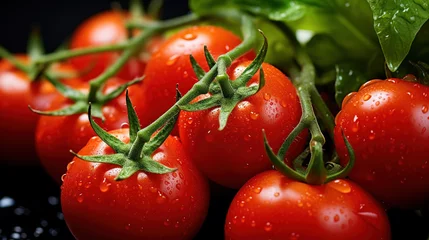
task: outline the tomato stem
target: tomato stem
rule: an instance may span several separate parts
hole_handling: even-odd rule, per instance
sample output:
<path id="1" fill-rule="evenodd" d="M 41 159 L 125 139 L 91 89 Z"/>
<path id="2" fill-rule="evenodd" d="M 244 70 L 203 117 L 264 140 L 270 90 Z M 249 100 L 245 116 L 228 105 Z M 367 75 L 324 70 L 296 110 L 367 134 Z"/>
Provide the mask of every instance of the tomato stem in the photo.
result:
<path id="1" fill-rule="evenodd" d="M 20 61 L 14 56 L 4 48 L 1 45 L 0 47 L 0 57 L 5 59 L 11 63 L 13 65 L 20 70 L 24 72 L 28 72 L 30 69 L 28 66 Z"/>

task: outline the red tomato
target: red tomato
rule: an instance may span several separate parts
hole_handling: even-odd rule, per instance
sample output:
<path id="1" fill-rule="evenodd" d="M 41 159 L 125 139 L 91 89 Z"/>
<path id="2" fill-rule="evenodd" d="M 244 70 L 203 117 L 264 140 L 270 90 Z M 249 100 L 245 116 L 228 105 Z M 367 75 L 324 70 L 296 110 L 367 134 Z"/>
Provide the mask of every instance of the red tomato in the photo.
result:
<path id="1" fill-rule="evenodd" d="M 282 239 L 307 240 L 344 240 L 390 240 L 390 229 L 388 219 L 384 211 L 372 197 L 357 185 L 347 180 L 335 180 L 323 185 L 317 186 L 291 180 L 277 171 L 272 170 L 257 175 L 245 184 L 236 195 L 228 211 L 225 227 L 225 239 L 231 240 L 238 239 L 267 239 L 278 240 Z"/>
<path id="2" fill-rule="evenodd" d="M 287 136 L 299 122 L 301 115 L 301 108 L 298 96 L 294 87 L 288 78 L 281 72 L 271 65 L 264 63 L 262 66 L 265 72 L 266 84 L 260 92 L 240 102 L 232 112 L 223 131 L 219 131 L 219 107 L 208 110 L 193 112 L 181 111 L 179 119 L 179 131 L 181 140 L 185 148 L 189 153 L 199 169 L 210 179 L 221 185 L 233 188 L 238 188 L 257 173 L 270 169 L 272 165 L 265 152 L 263 141 L 262 129 L 265 129 L 270 144 L 276 152 Z M 303 132 L 293 143 L 286 155 L 286 161 L 294 158 L 302 151 L 305 144 L 307 132 Z M 237 78 L 251 62 L 244 62 L 231 71 L 232 79 Z M 259 72 L 247 84 L 255 84 L 259 82 Z M 206 98 L 208 95 L 197 97 L 197 101 Z"/>
<path id="3" fill-rule="evenodd" d="M 219 27 L 211 26 L 195 26 L 183 30 L 175 34 L 166 40 L 152 56 L 146 67 L 144 80 L 141 89 L 143 97 L 141 108 L 135 108 L 139 114 L 142 126 L 146 126 L 153 122 L 173 105 L 176 100 L 176 84 L 179 84 L 179 90 L 185 95 L 198 80 L 193 70 L 188 55 L 192 55 L 205 71 L 210 70 L 205 59 L 203 46 L 206 45 L 215 59 L 240 44 L 241 40 L 231 32 Z M 252 51 L 240 59 L 250 59 L 255 56 Z"/>
<path id="4" fill-rule="evenodd" d="M 72 160 L 73 156 L 69 151 L 77 151 L 82 148 L 95 133 L 90 125 L 87 114 L 84 113 L 67 116 L 41 116 L 36 128 L 36 146 L 37 152 L 42 164 L 49 174 L 58 182 L 65 171 L 68 163 Z M 124 93 L 117 98 L 111 101 L 102 107 L 102 111 L 105 118 L 104 122 L 97 118 L 94 119 L 102 128 L 109 130 L 118 129 L 127 125 L 128 120 Z M 57 97 L 49 106 L 49 110 L 57 110 L 69 106 L 73 103 L 62 97 Z M 108 81 L 104 91 L 106 93 L 112 91 L 119 85 L 122 80 L 114 78 Z M 133 102 L 139 103 L 139 99 L 135 99 L 135 95 L 129 95 Z M 87 83 L 79 88 L 84 91 L 88 89 Z"/>
<path id="5" fill-rule="evenodd" d="M 120 167 L 110 164 L 91 163 L 76 158 L 69 164 L 67 174 L 62 185 L 61 200 L 64 216 L 68 226 L 76 239 L 125 239 L 129 240 L 138 239 L 191 239 L 197 233 L 205 218 L 208 209 L 209 193 L 207 181 L 198 171 L 186 155 L 180 142 L 176 137 L 168 137 L 162 146 L 153 154 L 153 159 L 169 167 L 176 167 L 177 171 L 166 174 L 153 174 L 140 171 L 136 173 L 129 178 L 121 181 L 114 180 L 120 171 Z M 78 154 L 85 155 L 113 154 L 113 150 L 104 143 L 97 137 L 91 139 L 88 143 Z M 110 132 L 124 142 L 129 142 L 128 129 L 121 129 Z"/>
<path id="6" fill-rule="evenodd" d="M 0 130 L 4 136 L 8 136 L 7 141 L 2 142 L 1 146 L 0 155 L 1 162 L 9 164 L 15 164 L 24 165 L 37 163 L 34 142 L 34 134 L 39 116 L 31 112 L 28 107 L 29 105 L 35 109 L 46 110 L 50 102 L 59 95 L 53 86 L 48 81 L 37 81 L 31 82 L 27 75 L 13 67 L 9 62 L 4 60 L 0 62 L 0 99 Z M 64 82 L 68 85 L 72 85 L 79 79 L 70 79 Z M 22 55 L 17 58 L 24 62 L 29 61 L 27 57 Z M 59 68 L 70 69 L 71 66 L 63 65 Z"/>
<path id="7" fill-rule="evenodd" d="M 411 207 L 420 205 L 429 200 L 429 157 L 428 153 L 429 145 L 429 115 L 428 111 L 429 103 L 429 87 L 417 83 L 409 82 L 398 79 L 389 79 L 385 81 L 374 80 L 365 84 L 357 93 L 353 93 L 344 99 L 341 112 L 336 116 L 335 139 L 336 147 L 343 165 L 348 161 L 347 152 L 341 136 L 341 129 L 343 129 L 356 154 L 356 163 L 349 177 L 370 192 L 380 200 L 398 207 Z"/>
<path id="8" fill-rule="evenodd" d="M 84 48 L 98 46 L 121 43 L 127 40 L 128 33 L 125 25 L 128 13 L 123 13 L 116 11 L 106 11 L 93 16 L 81 24 L 74 33 L 72 37 L 70 47 L 71 49 Z M 89 55 L 86 55 L 70 59 L 70 61 L 79 71 L 87 72 L 82 78 L 85 80 L 90 80 L 100 75 L 103 71 L 117 60 L 121 53 L 119 52 L 106 52 Z M 131 80 L 142 75 L 144 70 L 145 63 L 137 57 L 132 57 L 122 68 L 117 75 L 125 80 Z"/>

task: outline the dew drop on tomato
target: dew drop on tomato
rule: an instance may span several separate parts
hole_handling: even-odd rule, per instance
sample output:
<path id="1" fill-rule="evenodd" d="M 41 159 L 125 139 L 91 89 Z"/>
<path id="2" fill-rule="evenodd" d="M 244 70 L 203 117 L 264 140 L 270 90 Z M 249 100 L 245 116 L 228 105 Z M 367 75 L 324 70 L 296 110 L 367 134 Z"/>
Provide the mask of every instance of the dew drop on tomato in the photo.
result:
<path id="1" fill-rule="evenodd" d="M 264 229 L 267 233 L 268 232 L 272 230 L 272 224 L 269 222 L 267 222 L 264 227 Z"/>
<path id="2" fill-rule="evenodd" d="M 263 95 L 264 100 L 268 101 L 269 99 L 270 101 L 271 95 L 268 93 L 264 93 L 264 97 Z"/>
<path id="3" fill-rule="evenodd" d="M 351 187 L 350 186 L 347 182 L 340 179 L 338 179 L 329 183 L 329 186 L 338 191 L 342 193 L 349 193 L 351 191 Z"/>
<path id="4" fill-rule="evenodd" d="M 260 194 L 262 190 L 262 188 L 261 187 L 258 187 L 254 188 L 253 192 L 257 194 Z"/>
<path id="5" fill-rule="evenodd" d="M 253 120 L 257 120 L 259 116 L 259 114 L 252 111 L 250 113 L 250 118 Z"/>
<path id="6" fill-rule="evenodd" d="M 102 182 L 100 184 L 99 188 L 101 192 L 107 192 L 109 190 L 111 183 L 107 182 L 107 180 L 105 177 Z"/>
<path id="7" fill-rule="evenodd" d="M 174 55 L 170 57 L 166 63 L 167 66 L 171 66 L 176 63 L 179 57 L 179 55 Z"/>
<path id="8" fill-rule="evenodd" d="M 81 193 L 77 196 L 76 200 L 80 203 L 82 203 L 84 200 L 83 194 Z"/>
<path id="9" fill-rule="evenodd" d="M 191 33 L 189 33 L 185 34 L 182 38 L 185 40 L 193 40 L 197 38 L 197 36 L 196 35 Z"/>

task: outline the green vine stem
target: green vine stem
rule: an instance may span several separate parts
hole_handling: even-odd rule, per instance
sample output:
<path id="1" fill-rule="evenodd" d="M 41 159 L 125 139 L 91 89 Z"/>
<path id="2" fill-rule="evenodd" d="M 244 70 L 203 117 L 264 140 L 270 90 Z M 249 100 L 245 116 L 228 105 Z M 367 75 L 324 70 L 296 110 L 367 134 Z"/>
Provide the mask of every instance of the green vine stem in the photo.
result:
<path id="1" fill-rule="evenodd" d="M 10 53 L 4 48 L 1 45 L 0 48 L 0 57 L 5 59 L 11 63 L 13 65 L 20 70 L 24 72 L 28 72 L 30 68 L 25 64 L 20 61 L 14 56 Z"/>
<path id="2" fill-rule="evenodd" d="M 325 162 L 323 158 L 323 146 L 325 143 L 325 138 L 321 130 L 313 106 L 318 112 L 323 124 L 327 127 L 329 132 L 333 132 L 334 122 L 332 115 L 318 92 L 315 85 L 316 74 L 315 69 L 309 57 L 301 47 L 297 46 L 297 61 L 301 67 L 301 71 L 296 67 L 292 68 L 290 72 L 299 97 L 302 109 L 302 115 L 299 123 L 289 135 L 279 150 L 277 156 L 269 145 L 264 133 L 265 148 L 270 159 L 278 170 L 288 176 L 297 180 L 317 185 L 323 184 L 336 178 L 343 177 L 349 173 L 354 164 L 354 153 L 351 146 L 343 134 L 343 138 L 346 144 L 350 156 L 350 161 L 346 167 L 333 172 L 326 169 Z M 305 172 L 299 169 L 295 170 L 290 167 L 283 162 L 286 153 L 293 141 L 305 127 L 309 129 L 311 136 L 309 147 L 309 153 L 306 149 L 305 154 L 301 154 L 295 161 L 299 160 L 302 165 L 302 155 L 306 156 L 310 154 L 310 160 Z"/>

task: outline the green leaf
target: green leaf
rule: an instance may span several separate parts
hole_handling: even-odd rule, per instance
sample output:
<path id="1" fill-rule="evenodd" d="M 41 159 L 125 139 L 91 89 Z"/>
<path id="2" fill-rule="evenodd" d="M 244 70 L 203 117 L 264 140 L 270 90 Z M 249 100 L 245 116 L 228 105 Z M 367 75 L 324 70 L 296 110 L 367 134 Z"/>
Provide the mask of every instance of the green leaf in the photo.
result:
<path id="1" fill-rule="evenodd" d="M 92 128 L 99 138 L 109 146 L 117 153 L 127 153 L 129 149 L 129 146 L 123 142 L 107 132 L 96 123 L 93 119 L 91 114 L 91 110 L 92 106 L 90 105 L 89 104 L 88 113 L 88 118 Z"/>
<path id="2" fill-rule="evenodd" d="M 212 68 L 216 63 L 215 59 L 214 58 L 210 52 L 209 51 L 206 45 L 204 45 L 204 48 L 205 58 L 207 62 L 209 67 Z"/>
<path id="3" fill-rule="evenodd" d="M 129 126 L 130 141 L 132 144 L 135 140 L 137 136 L 137 133 L 140 129 L 140 123 L 137 115 L 129 97 L 128 90 L 126 92 L 126 103 L 128 116 Z"/>
<path id="4" fill-rule="evenodd" d="M 65 97 L 74 101 L 86 100 L 87 96 L 83 93 L 68 86 L 62 83 L 57 79 L 53 75 L 53 74 L 46 72 L 45 75 L 46 79 L 53 85 L 58 92 Z"/>
<path id="5" fill-rule="evenodd" d="M 223 97 L 221 94 L 217 94 L 207 98 L 203 99 L 195 103 L 183 105 L 179 105 L 179 108 L 182 110 L 191 112 L 194 111 L 200 111 L 212 108 L 213 107 L 219 106 Z"/>
<path id="6" fill-rule="evenodd" d="M 238 78 L 233 81 L 232 82 L 232 86 L 235 88 L 246 85 L 248 81 L 252 78 L 261 67 L 264 61 L 268 48 L 268 43 L 267 39 L 264 34 L 260 32 L 263 36 L 264 40 L 263 44 L 256 57 L 246 68 Z"/>
<path id="7" fill-rule="evenodd" d="M 45 51 L 43 45 L 43 43 L 41 37 L 40 30 L 38 27 L 34 27 L 30 34 L 28 42 L 27 49 L 28 54 L 32 60 L 33 60 L 43 55 Z"/>
<path id="8" fill-rule="evenodd" d="M 87 109 L 88 104 L 85 102 L 83 101 L 79 101 L 70 106 L 59 110 L 51 111 L 41 111 L 31 108 L 31 106 L 29 106 L 30 110 L 36 113 L 41 115 L 52 116 L 67 116 L 80 113 L 84 113 L 88 110 Z"/>
<path id="9" fill-rule="evenodd" d="M 141 77 L 140 77 L 121 85 L 107 95 L 100 95 L 99 98 L 99 102 L 102 104 L 106 103 L 116 98 L 120 95 L 130 86 L 140 82 L 144 79 L 144 76 L 143 76 Z M 102 90 L 101 87 L 100 90 Z"/>
<path id="10" fill-rule="evenodd" d="M 149 160 L 150 159 L 143 161 L 141 168 L 145 171 L 148 172 L 158 174 L 163 174 L 176 171 L 178 169 L 174 168 L 170 168 L 162 164 L 151 159 Z"/>
<path id="11" fill-rule="evenodd" d="M 341 106 L 343 100 L 346 95 L 353 91 L 357 91 L 362 84 L 368 81 L 368 77 L 351 64 L 338 64 L 336 68 L 337 75 L 335 85 L 335 98 L 338 105 Z"/>
<path id="12" fill-rule="evenodd" d="M 121 166 L 127 161 L 126 157 L 121 153 L 106 155 L 94 155 L 90 156 L 80 155 L 72 151 L 69 151 L 77 157 L 83 160 L 91 162 L 102 163 L 106 163 L 113 164 Z"/>
<path id="13" fill-rule="evenodd" d="M 367 0 L 371 7 L 374 17 L 374 27 L 377 33 L 388 67 L 392 72 L 396 71 L 409 52 L 412 44 L 417 34 L 422 26 L 429 18 L 429 2 L 426 0 Z"/>
<path id="14" fill-rule="evenodd" d="M 204 76 L 206 73 L 202 68 L 197 62 L 193 56 L 191 54 L 190 56 L 190 61 L 193 69 L 196 75 L 198 80 L 201 80 Z"/>
<path id="15" fill-rule="evenodd" d="M 145 143 L 144 147 L 143 148 L 143 153 L 145 156 L 149 156 L 157 149 L 161 146 L 170 134 L 174 127 L 178 117 L 178 114 L 177 114 L 169 120 L 154 137 L 151 138 L 149 142 Z"/>

